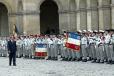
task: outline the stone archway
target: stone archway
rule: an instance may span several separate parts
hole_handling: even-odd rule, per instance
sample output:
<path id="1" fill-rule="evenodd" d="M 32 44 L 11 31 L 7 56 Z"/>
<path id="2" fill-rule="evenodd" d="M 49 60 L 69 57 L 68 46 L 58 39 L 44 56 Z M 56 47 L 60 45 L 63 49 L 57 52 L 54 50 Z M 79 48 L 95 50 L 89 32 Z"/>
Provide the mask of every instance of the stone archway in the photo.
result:
<path id="1" fill-rule="evenodd" d="M 57 2 L 55 2 L 52 0 L 45 0 L 40 6 L 40 30 L 41 34 L 59 34 L 59 20 L 58 7 L 56 3 Z"/>
<path id="2" fill-rule="evenodd" d="M 8 18 L 8 10 L 6 6 L 2 3 L 0 3 L 0 12 L 1 10 L 0 15 L 0 36 L 8 36 L 9 35 L 9 31 Z"/>

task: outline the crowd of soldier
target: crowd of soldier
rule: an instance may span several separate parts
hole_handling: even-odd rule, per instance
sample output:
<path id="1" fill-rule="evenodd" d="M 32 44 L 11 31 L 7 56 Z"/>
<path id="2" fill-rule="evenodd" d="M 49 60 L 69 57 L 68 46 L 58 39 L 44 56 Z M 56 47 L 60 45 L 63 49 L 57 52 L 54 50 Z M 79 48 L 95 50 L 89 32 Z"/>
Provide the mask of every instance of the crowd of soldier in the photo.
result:
<path id="1" fill-rule="evenodd" d="M 89 31 L 84 30 L 82 31 L 78 31 L 77 33 L 81 35 L 81 40 L 80 38 L 81 43 L 80 47 L 81 49 L 82 50 L 78 51 L 65 47 L 65 44 L 67 40 L 66 35 L 37 35 L 23 36 L 19 36 L 16 38 L 15 38 L 17 46 L 17 51 L 16 53 L 17 57 L 32 58 L 34 58 L 35 49 L 35 45 L 38 43 L 39 44 L 47 44 L 47 53 L 48 55 L 46 59 L 49 60 L 58 60 L 58 56 L 60 56 L 63 61 L 80 61 L 84 62 L 91 61 L 93 63 L 103 63 L 105 62 L 109 64 L 114 64 L 114 33 L 111 31 L 107 31 L 105 32 L 101 30 L 99 32 L 97 31 L 93 31 L 89 30 Z M 8 56 L 7 49 L 7 41 L 11 38 L 9 37 L 0 37 L 0 56 Z"/>

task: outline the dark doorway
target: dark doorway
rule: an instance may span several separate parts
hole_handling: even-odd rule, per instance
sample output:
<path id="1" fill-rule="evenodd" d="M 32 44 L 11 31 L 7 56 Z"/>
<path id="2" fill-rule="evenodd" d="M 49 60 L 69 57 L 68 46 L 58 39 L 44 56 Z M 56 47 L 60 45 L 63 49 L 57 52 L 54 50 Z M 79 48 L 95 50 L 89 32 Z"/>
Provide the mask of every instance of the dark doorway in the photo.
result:
<path id="1" fill-rule="evenodd" d="M 8 20 L 8 11 L 5 5 L 1 3 L 0 4 L 0 36 L 8 36 L 9 35 L 9 31 Z"/>
<path id="2" fill-rule="evenodd" d="M 56 3 L 52 0 L 46 0 L 41 4 L 40 9 L 40 30 L 41 34 L 59 34 L 59 20 L 58 7 Z"/>

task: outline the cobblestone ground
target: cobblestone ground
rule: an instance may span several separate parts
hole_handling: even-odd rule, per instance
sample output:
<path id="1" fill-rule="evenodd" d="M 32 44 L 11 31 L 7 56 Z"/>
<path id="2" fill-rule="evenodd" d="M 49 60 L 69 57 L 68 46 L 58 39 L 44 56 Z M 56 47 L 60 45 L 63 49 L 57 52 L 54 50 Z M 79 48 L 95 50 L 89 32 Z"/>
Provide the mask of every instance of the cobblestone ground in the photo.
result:
<path id="1" fill-rule="evenodd" d="M 105 64 L 101 64 L 86 62 L 87 63 L 79 62 L 74 62 L 58 61 L 52 61 L 42 60 L 26 59 L 22 59 L 24 58 L 17 59 L 17 64 L 16 68 L 15 66 L 8 66 L 8 58 L 0 58 L 0 76 L 114 76 L 114 65 Z"/>

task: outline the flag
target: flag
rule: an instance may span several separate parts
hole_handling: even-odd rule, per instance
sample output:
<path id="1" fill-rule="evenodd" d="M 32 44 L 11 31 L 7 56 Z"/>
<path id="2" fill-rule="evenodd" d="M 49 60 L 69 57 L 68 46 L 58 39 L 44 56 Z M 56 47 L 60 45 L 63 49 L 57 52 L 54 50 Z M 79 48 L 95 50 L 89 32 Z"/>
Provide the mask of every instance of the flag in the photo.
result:
<path id="1" fill-rule="evenodd" d="M 16 25 L 14 23 L 13 28 L 13 35 L 16 36 L 17 36 L 18 32 Z"/>
<path id="2" fill-rule="evenodd" d="M 65 46 L 68 48 L 72 49 L 76 51 L 80 51 L 80 35 L 79 35 L 76 33 L 72 32 L 68 32 L 67 35 L 67 40 Z"/>
<path id="3" fill-rule="evenodd" d="M 38 57 L 46 57 L 47 55 L 47 45 L 45 44 L 36 44 L 35 52 L 35 56 Z"/>

